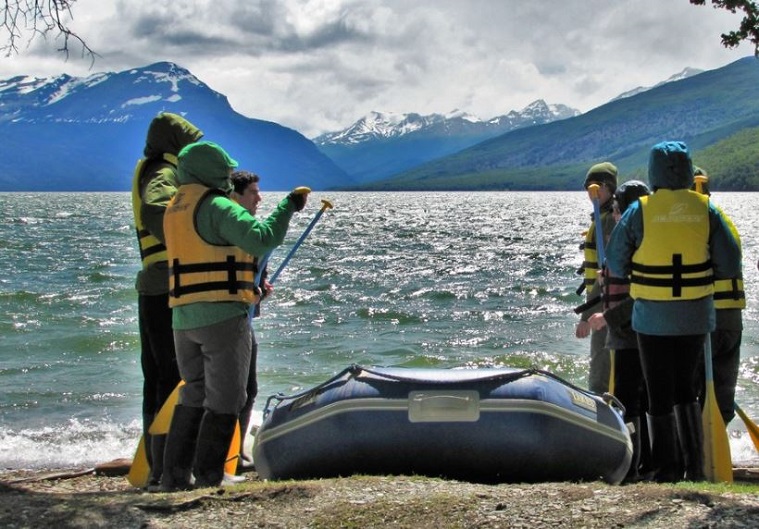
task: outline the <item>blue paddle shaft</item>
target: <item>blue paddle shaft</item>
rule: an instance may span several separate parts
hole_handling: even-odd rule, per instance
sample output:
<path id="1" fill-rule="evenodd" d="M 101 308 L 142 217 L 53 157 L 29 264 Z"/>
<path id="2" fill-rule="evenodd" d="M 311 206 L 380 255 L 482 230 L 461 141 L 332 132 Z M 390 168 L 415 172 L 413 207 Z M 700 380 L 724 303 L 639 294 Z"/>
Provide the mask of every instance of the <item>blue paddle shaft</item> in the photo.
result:
<path id="1" fill-rule="evenodd" d="M 592 200 L 594 212 L 595 236 L 597 249 L 598 268 L 602 270 L 605 260 L 604 241 L 602 224 L 601 219 L 600 206 L 598 197 L 596 197 Z"/>
<path id="2" fill-rule="evenodd" d="M 269 282 L 273 284 L 276 280 L 296 251 L 306 238 L 327 208 L 324 207 L 318 211 L 315 216 L 296 242 L 278 268 L 272 276 Z"/>
<path id="3" fill-rule="evenodd" d="M 711 339 L 709 334 L 707 334 L 706 337 L 704 348 L 705 374 L 705 379 L 707 384 L 713 382 L 713 373 L 712 354 Z"/>

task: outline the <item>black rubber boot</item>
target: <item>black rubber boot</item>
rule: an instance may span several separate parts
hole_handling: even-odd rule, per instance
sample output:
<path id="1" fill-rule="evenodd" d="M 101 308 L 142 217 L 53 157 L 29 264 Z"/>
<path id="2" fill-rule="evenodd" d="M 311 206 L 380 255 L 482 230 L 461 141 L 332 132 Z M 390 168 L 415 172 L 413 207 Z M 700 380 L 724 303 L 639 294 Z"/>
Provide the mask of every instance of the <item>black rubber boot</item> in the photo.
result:
<path id="1" fill-rule="evenodd" d="M 199 428 L 203 417 L 204 409 L 177 405 L 175 408 L 166 442 L 164 454 L 164 467 L 159 491 L 168 492 L 179 490 L 186 490 L 192 488 L 191 478 L 192 472 L 192 464 L 195 454 Z"/>
<path id="2" fill-rule="evenodd" d="M 641 480 L 639 472 L 641 449 L 641 422 L 640 417 L 629 417 L 626 422 L 630 430 L 630 436 L 633 447 L 633 452 L 630 467 L 622 483 L 633 483 Z"/>
<path id="3" fill-rule="evenodd" d="M 653 465 L 651 453 L 651 443 L 649 435 L 648 422 L 647 420 L 641 420 L 639 433 L 640 437 L 640 455 L 639 472 L 641 480 L 650 480 L 653 475 Z"/>
<path id="4" fill-rule="evenodd" d="M 680 448 L 678 444 L 676 423 L 674 413 L 670 412 L 669 414 L 658 416 L 647 415 L 648 426 L 651 443 L 651 456 L 654 469 L 653 480 L 657 482 L 676 482 L 682 480 L 683 476 L 681 471 L 682 465 L 680 455 Z"/>
<path id="5" fill-rule="evenodd" d="M 674 409 L 681 450 L 683 455 L 685 471 L 685 479 L 689 481 L 705 481 L 704 462 L 704 448 L 703 427 L 701 413 L 701 408 L 698 402 L 676 405 Z"/>
<path id="6" fill-rule="evenodd" d="M 150 414 L 143 414 L 143 437 L 145 445 L 146 451 L 146 458 L 149 466 L 152 468 L 152 453 L 151 453 L 152 435 L 149 433 L 149 429 L 156 415 Z"/>
<path id="7" fill-rule="evenodd" d="M 249 441 L 246 446 L 247 439 L 250 435 L 254 435 L 256 429 L 252 424 L 252 408 L 248 409 L 243 409 L 239 415 L 239 419 L 241 431 L 241 439 L 238 466 L 237 467 L 237 474 L 240 474 L 246 471 L 254 469 L 252 454 L 251 444 Z"/>
<path id="8" fill-rule="evenodd" d="M 164 461 L 164 453 L 167 436 L 165 433 L 160 435 L 152 435 L 150 439 L 150 461 L 150 472 L 148 480 L 148 487 L 158 487 L 163 473 Z"/>
<path id="9" fill-rule="evenodd" d="M 224 467 L 237 422 L 239 416 L 232 414 L 219 414 L 206 410 L 204 414 L 198 435 L 196 454 L 194 467 L 195 483 L 196 487 L 204 487 L 219 486 L 224 476 Z"/>

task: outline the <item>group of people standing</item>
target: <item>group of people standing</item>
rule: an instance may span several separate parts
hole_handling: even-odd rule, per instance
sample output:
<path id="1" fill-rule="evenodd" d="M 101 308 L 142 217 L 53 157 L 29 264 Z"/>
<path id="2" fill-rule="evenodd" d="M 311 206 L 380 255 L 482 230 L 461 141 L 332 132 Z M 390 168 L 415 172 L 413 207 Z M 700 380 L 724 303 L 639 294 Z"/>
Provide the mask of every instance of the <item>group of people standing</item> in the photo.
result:
<path id="1" fill-rule="evenodd" d="M 261 199 L 257 175 L 244 171 L 233 171 L 239 165 L 220 145 L 202 140 L 203 132 L 180 115 L 163 112 L 153 119 L 148 129 L 143 159 L 136 165 L 132 189 L 132 201 L 142 263 L 137 282 L 143 392 L 143 429 L 150 471 L 148 490 L 174 491 L 199 486 L 219 486 L 224 476 L 224 462 L 239 419 L 247 430 L 256 389 L 256 342 L 250 323 L 250 314 L 271 287 L 258 273 L 258 260 L 283 242 L 292 215 L 306 206 L 308 188 L 299 188 L 287 195 L 264 221 L 253 216 Z M 149 435 L 150 424 L 180 380 L 184 381 L 167 435 Z"/>
<path id="2" fill-rule="evenodd" d="M 283 241 L 293 214 L 305 208 L 308 188 L 298 188 L 286 196 L 264 221 L 254 217 L 261 198 L 258 175 L 236 170 L 238 164 L 220 145 L 202 140 L 203 132 L 180 115 L 161 112 L 150 124 L 142 159 L 135 168 L 132 196 L 142 267 L 136 280 L 143 375 L 143 429 L 150 472 L 148 489 L 170 491 L 221 483 L 225 460 L 238 420 L 246 432 L 257 388 L 255 372 L 257 345 L 249 320 L 262 298 L 273 289 L 259 269 L 259 260 Z M 583 185 L 593 189 L 599 208 L 584 240 L 583 285 L 588 300 L 576 311 L 582 315 L 575 334 L 578 338 L 592 337 L 588 389 L 599 394 L 609 391 L 612 370 L 614 392 L 624 406 L 635 454 L 626 481 L 648 476 L 657 481 L 699 480 L 704 478 L 701 416 L 705 340 L 709 339 L 714 353 L 715 390 L 725 424 L 732 419 L 742 329 L 741 309 L 746 306 L 742 280 L 740 239 L 733 223 L 709 198 L 708 189 L 695 189 L 696 171 L 685 143 L 665 141 L 651 148 L 647 184 L 634 180 L 618 185 L 617 168 L 609 161 L 592 166 Z M 150 424 L 180 380 L 184 381 L 167 435 L 149 435 Z"/>
<path id="3" fill-rule="evenodd" d="M 739 365 L 742 328 L 741 310 L 746 306 L 742 277 L 740 236 L 730 218 L 710 200 L 704 171 L 694 166 L 687 145 L 682 142 L 666 141 L 651 148 L 648 167 L 648 184 L 633 180 L 617 186 L 617 168 L 609 162 L 595 165 L 586 173 L 585 188 L 597 186 L 593 199 L 600 203 L 599 227 L 594 218 L 584 240 L 583 284 L 587 290 L 586 303 L 577 308 L 582 317 L 575 334 L 580 338 L 591 336 L 590 390 L 600 394 L 609 391 L 612 382 L 613 391 L 625 408 L 625 420 L 631 432 L 634 454 L 626 482 L 647 478 L 662 482 L 704 479 L 704 435 L 701 416 L 705 395 L 704 370 L 704 346 L 711 346 L 714 356 L 714 382 L 718 405 L 725 425 L 734 417 L 734 397 Z M 596 229 L 600 229 L 604 237 L 596 239 Z M 599 254 L 605 254 L 605 262 L 600 262 Z M 597 241 L 605 247 L 599 252 Z"/>

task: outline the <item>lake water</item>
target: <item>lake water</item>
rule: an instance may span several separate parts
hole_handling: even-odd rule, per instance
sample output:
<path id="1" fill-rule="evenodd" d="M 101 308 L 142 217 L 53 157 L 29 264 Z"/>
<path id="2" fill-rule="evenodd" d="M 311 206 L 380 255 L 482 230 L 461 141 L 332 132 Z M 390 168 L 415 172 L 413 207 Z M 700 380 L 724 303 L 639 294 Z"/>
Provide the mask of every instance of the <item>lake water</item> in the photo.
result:
<path id="1" fill-rule="evenodd" d="M 584 192 L 401 193 L 366 193 L 313 193 L 305 212 L 296 215 L 284 246 L 274 252 L 269 265 L 274 271 L 326 198 L 333 203 L 277 280 L 274 297 L 265 300 L 262 317 L 253 324 L 260 342 L 258 412 L 269 394 L 296 392 L 322 382 L 350 364 L 426 367 L 497 366 L 532 366 L 548 370 L 577 385 L 586 386 L 589 342 L 573 338 L 577 316 L 571 310 L 583 300 L 574 292 L 582 279 L 574 273 L 583 259 L 577 247 L 590 219 L 591 207 Z M 0 468 L 64 468 L 85 466 L 132 455 L 141 432 L 141 376 L 134 277 L 139 267 L 129 193 L 0 193 L 0 270 Z M 759 193 L 717 193 L 712 198 L 731 216 L 743 236 L 745 281 L 748 299 L 737 401 L 752 418 L 759 421 L 759 273 L 756 267 L 759 250 L 754 234 L 759 233 Z M 734 462 L 759 462 L 741 420 L 729 424 Z M 259 211 L 267 213 L 284 193 L 267 193 Z"/>

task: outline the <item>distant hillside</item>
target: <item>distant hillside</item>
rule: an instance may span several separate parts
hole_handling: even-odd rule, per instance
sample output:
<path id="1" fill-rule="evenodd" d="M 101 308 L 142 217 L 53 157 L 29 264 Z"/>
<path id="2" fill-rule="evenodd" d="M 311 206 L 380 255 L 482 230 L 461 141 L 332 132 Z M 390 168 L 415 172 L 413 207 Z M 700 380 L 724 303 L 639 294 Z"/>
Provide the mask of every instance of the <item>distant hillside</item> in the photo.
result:
<path id="1" fill-rule="evenodd" d="M 435 159 L 447 156 L 485 140 L 519 128 L 542 124 L 578 115 L 579 111 L 563 105 L 548 105 L 544 100 L 537 100 L 520 111 L 516 111 L 484 121 L 466 112 L 455 111 L 446 115 L 434 114 L 424 116 L 414 113 L 402 114 L 371 112 L 344 130 L 325 134 L 313 139 L 320 150 L 332 159 L 352 177 L 359 182 L 371 182 L 397 174 Z"/>
<path id="2" fill-rule="evenodd" d="M 528 190 L 577 189 L 587 167 L 599 161 L 610 160 L 619 167 L 623 178 L 644 176 L 650 147 L 661 140 L 681 140 L 687 142 L 697 163 L 705 149 L 729 138 L 737 143 L 737 133 L 759 126 L 759 61 L 752 57 L 747 57 L 724 67 L 665 84 L 635 95 L 616 100 L 576 117 L 510 132 L 397 176 L 362 188 L 394 190 L 465 189 L 523 189 Z M 745 166 L 745 180 L 726 179 L 717 186 L 726 190 L 734 188 L 759 190 L 759 166 Z M 714 163 L 707 164 L 711 175 L 726 175 L 730 173 L 735 162 L 727 156 L 710 158 Z"/>
<path id="3" fill-rule="evenodd" d="M 698 151 L 694 157 L 694 162 L 705 170 L 710 178 L 710 191 L 755 191 L 759 189 L 759 126 L 742 130 L 702 150 Z"/>
<path id="4" fill-rule="evenodd" d="M 133 169 L 143 150 L 147 129 L 151 119 L 162 110 L 184 115 L 205 133 L 204 139 L 220 143 L 244 168 L 262 175 L 261 187 L 266 190 L 286 190 L 301 184 L 320 189 L 349 185 L 354 182 L 309 140 L 296 131 L 271 122 L 247 118 L 234 111 L 224 96 L 212 90 L 186 70 L 174 64 L 164 62 L 116 73 L 98 73 L 83 79 L 64 75 L 46 80 L 22 76 L 0 81 L 0 141 L 4 147 L 0 163 L 0 191 L 126 190 L 130 188 Z"/>

